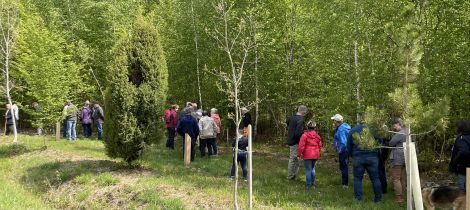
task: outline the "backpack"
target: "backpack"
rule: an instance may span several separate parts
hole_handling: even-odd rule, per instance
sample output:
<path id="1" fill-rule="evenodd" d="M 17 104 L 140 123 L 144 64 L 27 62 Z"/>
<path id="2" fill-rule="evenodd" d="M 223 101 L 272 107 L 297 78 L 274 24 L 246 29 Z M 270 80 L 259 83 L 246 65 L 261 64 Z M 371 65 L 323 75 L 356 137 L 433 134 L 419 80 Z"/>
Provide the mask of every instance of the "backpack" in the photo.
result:
<path id="1" fill-rule="evenodd" d="M 170 109 L 167 109 L 166 111 L 165 109 L 164 118 L 166 124 L 170 124 L 172 121 L 172 114 Z"/>

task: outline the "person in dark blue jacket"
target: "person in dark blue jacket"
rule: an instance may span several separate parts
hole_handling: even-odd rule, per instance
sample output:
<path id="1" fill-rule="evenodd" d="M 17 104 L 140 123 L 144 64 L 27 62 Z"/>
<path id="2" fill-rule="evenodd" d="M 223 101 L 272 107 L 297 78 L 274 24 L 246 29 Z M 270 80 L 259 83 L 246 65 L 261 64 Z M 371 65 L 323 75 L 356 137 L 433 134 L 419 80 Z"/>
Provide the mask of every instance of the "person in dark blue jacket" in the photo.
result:
<path id="1" fill-rule="evenodd" d="M 356 200 L 361 201 L 362 199 L 362 179 L 366 170 L 368 174 L 372 183 L 375 196 L 374 198 L 374 202 L 380 202 L 382 195 L 381 183 L 379 177 L 379 148 L 381 140 L 375 135 L 373 130 L 362 124 L 357 124 L 350 132 L 348 136 L 347 144 L 349 153 L 353 160 L 354 193 Z"/>
<path id="2" fill-rule="evenodd" d="M 461 120 L 463 121 L 458 122 L 457 127 L 458 135 L 455 141 L 452 151 L 451 160 L 449 164 L 449 171 L 457 174 L 458 178 L 458 182 L 459 188 L 463 191 L 465 191 L 466 185 L 466 168 L 470 168 L 470 121 L 466 120 Z"/>
<path id="3" fill-rule="evenodd" d="M 177 127 L 177 131 L 183 138 L 184 139 L 185 134 L 188 134 L 191 138 L 191 161 L 194 161 L 195 154 L 195 150 L 197 138 L 199 135 L 200 130 L 199 129 L 198 122 L 191 115 L 192 108 L 189 108 L 184 110 L 184 115 L 180 120 L 178 123 Z M 183 143 L 184 144 L 184 140 Z M 184 149 L 184 145 L 183 146 Z"/>

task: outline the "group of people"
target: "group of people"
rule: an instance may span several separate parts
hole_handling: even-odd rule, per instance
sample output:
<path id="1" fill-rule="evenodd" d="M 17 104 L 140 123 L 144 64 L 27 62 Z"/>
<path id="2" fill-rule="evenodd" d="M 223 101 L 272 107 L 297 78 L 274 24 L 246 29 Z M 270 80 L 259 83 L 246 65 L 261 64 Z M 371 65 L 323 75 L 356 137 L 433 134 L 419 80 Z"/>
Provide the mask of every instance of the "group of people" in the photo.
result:
<path id="1" fill-rule="evenodd" d="M 175 104 L 165 111 L 164 115 L 164 119 L 167 131 L 167 138 L 166 147 L 171 150 L 174 150 L 174 140 L 177 132 L 183 137 L 181 143 L 184 149 L 184 140 L 185 134 L 189 135 L 191 139 L 191 161 L 194 161 L 197 140 L 199 140 L 199 149 L 203 158 L 206 154 L 206 149 L 209 157 L 217 155 L 217 140 L 220 136 L 221 124 L 221 119 L 216 108 L 212 108 L 210 112 L 197 108 L 197 103 L 187 102 L 186 106 L 178 115 L 179 106 Z"/>
<path id="2" fill-rule="evenodd" d="M 167 136 L 166 147 L 170 150 L 174 150 L 174 144 L 176 133 L 181 134 L 181 144 L 183 149 L 185 143 L 184 138 L 187 133 L 191 139 L 191 151 L 190 160 L 194 161 L 197 143 L 199 140 L 199 148 L 201 157 L 205 157 L 207 151 L 209 157 L 217 156 L 217 142 L 219 141 L 222 128 L 221 119 L 216 108 L 212 108 L 209 112 L 198 108 L 197 103 L 187 102 L 185 107 L 178 115 L 179 106 L 175 104 L 166 110 L 165 111 L 163 119 L 167 130 Z M 237 160 L 233 159 L 233 162 L 230 173 L 232 179 L 235 174 L 235 161 L 240 163 L 244 180 L 247 181 L 247 153 L 248 141 L 247 136 L 248 132 L 247 129 L 251 122 L 251 116 L 248 109 L 245 106 L 240 109 L 242 117 L 242 128 L 238 143 Z M 235 140 L 231 146 L 235 147 Z"/>
<path id="3" fill-rule="evenodd" d="M 103 136 L 103 132 L 104 114 L 102 107 L 97 102 L 91 108 L 91 103 L 87 100 L 82 108 L 78 109 L 70 100 L 67 100 L 64 105 L 62 117 L 63 117 L 63 137 L 68 139 L 70 141 L 74 141 L 77 139 L 76 130 L 76 125 L 79 120 L 81 124 L 83 129 L 83 136 L 86 138 L 90 138 L 92 135 L 92 124 L 94 123 L 96 127 L 97 139 L 101 140 Z"/>
<path id="4" fill-rule="evenodd" d="M 399 118 L 395 119 L 392 123 L 394 134 L 389 142 L 379 136 L 375 130 L 365 124 L 363 119 L 353 128 L 344 121 L 343 116 L 336 114 L 331 118 L 335 128 L 333 140 L 333 145 L 337 153 L 341 178 L 341 184 L 343 188 L 347 188 L 349 180 L 348 167 L 350 158 L 352 158 L 354 196 L 356 200 L 362 201 L 362 182 L 365 172 L 367 172 L 371 180 L 375 196 L 374 197 L 375 202 L 381 201 L 383 193 L 387 193 L 387 179 L 385 171 L 385 163 L 388 158 L 390 161 L 391 168 L 390 172 L 395 195 L 395 202 L 399 203 L 403 203 L 406 186 L 406 173 L 405 160 L 403 146 L 407 136 L 407 130 L 403 121 Z M 317 124 L 313 121 L 309 121 L 305 124 L 304 119 L 308 111 L 306 106 L 299 106 L 297 114 L 287 119 L 287 126 L 288 130 L 287 143 L 290 148 L 290 155 L 288 165 L 288 179 L 294 179 L 297 177 L 299 168 L 299 160 L 304 160 L 305 171 L 306 175 L 306 189 L 309 190 L 315 188 L 315 163 L 320 157 L 321 149 L 323 145 L 322 139 L 315 130 Z M 449 167 L 451 172 L 458 174 L 459 186 L 463 191 L 465 184 L 465 168 L 470 166 L 470 121 L 463 121 L 458 124 L 458 129 L 459 135 L 454 146 L 452 154 L 452 159 Z M 387 148 L 392 148 L 390 153 Z"/>

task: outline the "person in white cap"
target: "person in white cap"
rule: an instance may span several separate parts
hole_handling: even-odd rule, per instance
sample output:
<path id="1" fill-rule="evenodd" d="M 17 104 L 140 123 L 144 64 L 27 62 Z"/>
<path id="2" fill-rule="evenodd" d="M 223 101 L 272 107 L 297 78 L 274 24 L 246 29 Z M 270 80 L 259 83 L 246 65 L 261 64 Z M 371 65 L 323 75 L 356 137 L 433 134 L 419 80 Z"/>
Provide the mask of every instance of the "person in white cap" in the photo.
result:
<path id="1" fill-rule="evenodd" d="M 336 114 L 330 119 L 332 120 L 335 127 L 335 132 L 333 142 L 334 145 L 337 153 L 339 157 L 339 167 L 341 172 L 342 178 L 342 185 L 345 189 L 348 185 L 348 179 L 349 181 L 348 172 L 348 160 L 347 141 L 347 137 L 351 128 L 348 124 L 343 122 L 343 118 L 340 114 Z"/>

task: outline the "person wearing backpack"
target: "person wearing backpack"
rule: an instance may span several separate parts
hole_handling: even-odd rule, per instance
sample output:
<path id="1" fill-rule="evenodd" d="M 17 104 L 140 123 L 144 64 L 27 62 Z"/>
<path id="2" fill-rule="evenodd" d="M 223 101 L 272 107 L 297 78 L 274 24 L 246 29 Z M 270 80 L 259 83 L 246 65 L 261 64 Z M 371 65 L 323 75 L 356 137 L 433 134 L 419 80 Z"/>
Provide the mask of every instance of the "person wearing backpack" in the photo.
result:
<path id="1" fill-rule="evenodd" d="M 219 132 L 219 128 L 211 117 L 208 116 L 208 112 L 203 110 L 202 115 L 202 116 L 198 123 L 199 124 L 200 134 L 200 148 L 201 156 L 204 157 L 205 155 L 205 150 L 207 146 L 209 158 L 210 157 L 214 155 L 214 147 L 217 134 Z"/>
<path id="2" fill-rule="evenodd" d="M 470 121 L 466 120 L 463 120 L 457 123 L 457 127 L 458 135 L 455 141 L 452 151 L 451 160 L 449 164 L 449 171 L 457 174 L 459 188 L 464 192 L 466 188 L 466 168 L 470 168 Z"/>
<path id="3" fill-rule="evenodd" d="M 316 122 L 310 121 L 306 125 L 307 129 L 302 135 L 298 147 L 298 158 L 299 160 L 303 159 L 305 168 L 306 178 L 306 190 L 315 189 L 315 165 L 316 161 L 320 158 L 321 149 L 323 145 L 322 139 L 315 130 L 316 126 Z"/>
<path id="4" fill-rule="evenodd" d="M 176 132 L 176 128 L 178 120 L 177 117 L 177 112 L 179 108 L 179 106 L 175 104 L 165 111 L 164 116 L 165 124 L 167 131 L 167 137 L 166 148 L 168 148 L 170 150 L 174 150 L 174 140 Z"/>

